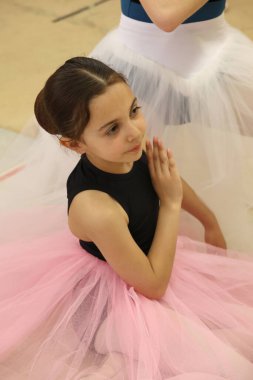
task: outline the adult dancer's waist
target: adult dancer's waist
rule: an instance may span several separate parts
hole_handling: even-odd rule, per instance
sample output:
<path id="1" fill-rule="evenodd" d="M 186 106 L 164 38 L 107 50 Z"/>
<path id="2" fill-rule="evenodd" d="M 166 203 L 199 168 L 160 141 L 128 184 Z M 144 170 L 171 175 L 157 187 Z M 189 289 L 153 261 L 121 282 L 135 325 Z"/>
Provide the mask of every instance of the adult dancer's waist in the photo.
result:
<path id="1" fill-rule="evenodd" d="M 181 25 L 172 32 L 165 32 L 158 28 L 155 24 L 142 22 L 129 18 L 122 14 L 119 27 L 116 32 L 121 42 L 133 51 L 140 55 L 155 61 L 185 77 L 193 73 L 198 71 L 216 55 L 218 50 L 222 49 L 222 46 L 227 36 L 227 29 L 228 27 L 223 14 L 217 18 L 201 22 L 185 24 Z"/>

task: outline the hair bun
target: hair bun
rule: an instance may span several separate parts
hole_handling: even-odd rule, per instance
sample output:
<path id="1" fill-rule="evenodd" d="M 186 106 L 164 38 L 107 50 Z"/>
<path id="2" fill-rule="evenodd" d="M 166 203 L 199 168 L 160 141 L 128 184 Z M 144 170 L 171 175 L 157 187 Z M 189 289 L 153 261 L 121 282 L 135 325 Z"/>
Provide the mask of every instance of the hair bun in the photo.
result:
<path id="1" fill-rule="evenodd" d="M 45 102 L 44 89 L 42 89 L 38 95 L 35 101 L 34 110 L 35 115 L 39 125 L 49 133 L 54 135 L 58 133 L 59 132 L 57 127 L 53 120 L 53 119 L 47 107 Z"/>

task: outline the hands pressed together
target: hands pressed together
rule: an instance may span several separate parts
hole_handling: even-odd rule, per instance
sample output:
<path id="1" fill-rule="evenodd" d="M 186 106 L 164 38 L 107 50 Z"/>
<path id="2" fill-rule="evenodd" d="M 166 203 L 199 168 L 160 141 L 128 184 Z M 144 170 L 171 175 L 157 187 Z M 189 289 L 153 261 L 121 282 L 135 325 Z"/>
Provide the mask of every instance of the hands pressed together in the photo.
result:
<path id="1" fill-rule="evenodd" d="M 160 204 L 169 207 L 177 206 L 181 207 L 181 204 L 183 196 L 183 190 L 182 185 L 181 178 L 178 172 L 176 164 L 171 151 L 165 149 L 161 141 L 155 136 L 153 140 L 153 147 L 149 140 L 146 143 L 146 150 L 148 162 L 148 165 L 153 186 L 160 200 Z"/>
<path id="2" fill-rule="evenodd" d="M 160 200 L 160 206 L 167 207 L 169 210 L 176 207 L 181 208 L 181 204 L 183 199 L 183 190 L 182 181 L 177 168 L 176 163 L 171 150 L 165 149 L 162 142 L 156 137 L 153 138 L 153 146 L 150 141 L 146 141 L 146 152 L 148 161 L 148 165 L 153 186 Z M 220 248 L 226 249 L 226 243 L 217 220 L 214 215 L 206 226 L 204 224 L 205 234 L 205 239 L 206 243 L 216 246 Z"/>

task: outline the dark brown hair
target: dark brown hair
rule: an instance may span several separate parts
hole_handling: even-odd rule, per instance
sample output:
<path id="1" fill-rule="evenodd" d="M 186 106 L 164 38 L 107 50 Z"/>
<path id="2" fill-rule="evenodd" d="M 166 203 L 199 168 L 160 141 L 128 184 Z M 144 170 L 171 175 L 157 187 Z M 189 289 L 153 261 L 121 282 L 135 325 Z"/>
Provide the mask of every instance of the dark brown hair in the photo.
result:
<path id="1" fill-rule="evenodd" d="M 45 85 L 36 98 L 34 109 L 37 120 L 41 127 L 51 134 L 64 136 L 72 140 L 78 140 L 82 134 L 85 127 L 88 123 L 90 118 L 89 105 L 91 100 L 95 97 L 104 93 L 108 86 L 121 82 L 127 83 L 123 76 L 101 62 L 95 59 L 86 57 L 76 57 L 68 60 L 50 76 Z"/>

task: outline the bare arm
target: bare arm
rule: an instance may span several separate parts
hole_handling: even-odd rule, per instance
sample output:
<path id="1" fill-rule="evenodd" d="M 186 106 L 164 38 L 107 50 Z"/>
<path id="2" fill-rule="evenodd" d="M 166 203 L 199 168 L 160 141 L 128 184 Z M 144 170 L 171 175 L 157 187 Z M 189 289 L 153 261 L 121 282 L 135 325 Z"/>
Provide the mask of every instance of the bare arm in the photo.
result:
<path id="1" fill-rule="evenodd" d="M 205 232 L 205 239 L 206 243 L 225 249 L 226 249 L 226 242 L 215 215 L 208 207 L 199 197 L 185 180 L 181 178 L 181 180 L 183 191 L 182 208 L 194 217 L 199 220 L 199 222 L 203 225 Z"/>
<path id="2" fill-rule="evenodd" d="M 160 200 L 160 207 L 157 225 L 153 241 L 147 257 L 141 250 L 132 238 L 127 225 L 127 216 L 118 204 L 106 194 L 93 191 L 86 191 L 77 195 L 71 205 L 69 215 L 69 223 L 71 231 L 80 239 L 93 241 L 98 247 L 114 271 L 128 284 L 147 297 L 158 299 L 163 295 L 168 285 L 173 265 L 177 238 L 182 196 L 182 189 L 181 180 L 176 168 L 172 155 L 168 156 L 161 144 L 157 140 L 154 144 L 154 152 L 149 144 L 147 152 L 152 179 Z"/>
<path id="3" fill-rule="evenodd" d="M 152 21 L 161 29 L 167 32 L 171 32 L 172 31 L 189 17 L 193 14 L 205 4 L 208 0 L 149 0 L 140 0 L 143 7 Z"/>
<path id="4" fill-rule="evenodd" d="M 205 230 L 205 239 L 207 243 L 226 249 L 226 243 L 225 241 L 217 220 L 214 214 L 207 206 L 197 195 L 189 185 L 182 179 L 183 189 L 183 195 L 182 208 L 196 218 L 201 222 Z"/>

